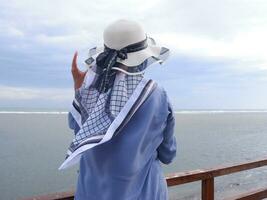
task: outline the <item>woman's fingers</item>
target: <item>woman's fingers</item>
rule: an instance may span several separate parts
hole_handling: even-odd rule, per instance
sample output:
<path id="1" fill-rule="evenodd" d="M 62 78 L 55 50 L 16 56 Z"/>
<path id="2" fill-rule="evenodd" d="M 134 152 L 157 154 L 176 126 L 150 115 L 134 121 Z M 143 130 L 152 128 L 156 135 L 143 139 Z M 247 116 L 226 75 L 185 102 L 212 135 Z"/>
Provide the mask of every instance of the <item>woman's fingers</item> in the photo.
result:
<path id="1" fill-rule="evenodd" d="M 74 87 L 75 89 L 80 88 L 84 80 L 86 74 L 88 70 L 84 71 L 85 72 L 80 71 L 77 65 L 77 58 L 78 54 L 77 51 L 76 51 L 73 57 L 72 64 L 72 69 L 71 69 L 74 82 Z"/>
<path id="2" fill-rule="evenodd" d="M 74 72 L 78 71 L 77 62 L 77 60 L 78 52 L 76 51 L 73 58 L 72 63 L 72 72 Z"/>
<path id="3" fill-rule="evenodd" d="M 87 69 L 86 71 L 82 72 L 83 78 L 85 76 L 88 71 Z"/>

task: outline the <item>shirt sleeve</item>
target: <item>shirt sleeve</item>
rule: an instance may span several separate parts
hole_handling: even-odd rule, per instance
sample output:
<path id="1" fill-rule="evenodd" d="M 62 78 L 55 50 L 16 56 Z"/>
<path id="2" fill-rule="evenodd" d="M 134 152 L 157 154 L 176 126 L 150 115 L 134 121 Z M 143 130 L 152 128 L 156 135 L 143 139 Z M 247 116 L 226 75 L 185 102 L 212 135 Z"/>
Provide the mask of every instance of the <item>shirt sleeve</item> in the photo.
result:
<path id="1" fill-rule="evenodd" d="M 165 128 L 163 132 L 164 138 L 162 142 L 158 148 L 157 149 L 158 153 L 158 157 L 161 162 L 165 164 L 170 164 L 176 156 L 176 151 L 177 147 L 176 138 L 174 134 L 175 119 L 172 106 L 167 96 L 168 106 L 168 113 L 169 113 L 167 117 L 166 124 Z"/>
<path id="2" fill-rule="evenodd" d="M 75 134 L 79 131 L 82 124 L 81 105 L 81 100 L 80 89 L 75 89 L 75 95 L 73 100 L 72 103 L 70 111 L 68 113 L 68 124 L 70 129 L 73 129 Z"/>
<path id="3" fill-rule="evenodd" d="M 69 128 L 73 130 L 75 135 L 76 133 L 77 135 L 77 133 L 80 129 L 79 125 L 78 124 L 73 117 L 70 111 L 68 114 L 68 120 Z"/>

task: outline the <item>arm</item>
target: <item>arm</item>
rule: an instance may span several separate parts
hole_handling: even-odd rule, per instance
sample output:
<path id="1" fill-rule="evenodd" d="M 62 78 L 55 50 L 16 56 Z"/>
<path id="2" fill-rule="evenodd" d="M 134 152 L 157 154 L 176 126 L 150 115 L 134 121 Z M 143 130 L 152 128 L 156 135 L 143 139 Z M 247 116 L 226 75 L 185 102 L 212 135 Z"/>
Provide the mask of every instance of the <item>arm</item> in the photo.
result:
<path id="1" fill-rule="evenodd" d="M 168 113 L 169 113 L 167 117 L 166 124 L 165 128 L 163 132 L 164 138 L 162 142 L 158 148 L 157 149 L 158 153 L 158 157 L 161 162 L 165 164 L 170 164 L 172 161 L 176 156 L 176 151 L 177 147 L 176 138 L 174 134 L 175 118 L 173 112 L 172 106 L 168 99 Z"/>
<path id="2" fill-rule="evenodd" d="M 75 89 L 75 96 L 72 102 L 71 108 L 69 112 L 68 113 L 68 124 L 70 129 L 73 129 L 75 134 L 79 131 L 82 123 L 81 121 L 82 119 L 80 106 L 81 102 L 81 98 L 79 89 Z"/>

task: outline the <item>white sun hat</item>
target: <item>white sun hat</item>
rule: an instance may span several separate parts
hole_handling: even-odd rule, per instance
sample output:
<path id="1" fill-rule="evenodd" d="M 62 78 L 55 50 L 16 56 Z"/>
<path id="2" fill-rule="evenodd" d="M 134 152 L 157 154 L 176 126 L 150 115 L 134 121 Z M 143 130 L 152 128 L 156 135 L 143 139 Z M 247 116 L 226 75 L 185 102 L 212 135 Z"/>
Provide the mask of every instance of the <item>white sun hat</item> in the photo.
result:
<path id="1" fill-rule="evenodd" d="M 157 63 L 162 64 L 169 56 L 169 52 L 170 52 L 168 48 L 156 45 L 156 43 L 154 39 L 146 34 L 142 26 L 138 23 L 131 20 L 121 19 L 112 23 L 105 28 L 103 33 L 104 45 L 99 47 L 95 47 L 89 50 L 89 58 L 85 60 L 85 63 L 90 66 L 96 61 L 96 57 L 100 54 L 108 50 L 112 50 L 117 52 L 116 62 L 120 63 L 128 67 L 125 69 L 114 66 L 111 69 L 116 69 L 127 73 L 134 74 L 138 74 L 145 70 L 146 67 L 152 64 Z M 123 54 L 126 56 L 119 56 Z"/>

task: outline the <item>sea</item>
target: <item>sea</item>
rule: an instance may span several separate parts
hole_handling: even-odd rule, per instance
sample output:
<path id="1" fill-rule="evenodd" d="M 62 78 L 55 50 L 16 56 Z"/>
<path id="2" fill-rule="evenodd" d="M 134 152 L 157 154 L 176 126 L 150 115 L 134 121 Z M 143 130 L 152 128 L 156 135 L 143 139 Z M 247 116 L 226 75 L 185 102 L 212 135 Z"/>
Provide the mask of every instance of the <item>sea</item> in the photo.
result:
<path id="1" fill-rule="evenodd" d="M 37 195 L 41 195 L 72 190 L 75 189 L 77 178 L 78 166 L 65 170 L 59 171 L 58 168 L 63 161 L 69 144 L 73 137 L 73 131 L 68 127 L 67 120 L 67 111 L 62 110 L 58 111 L 44 110 L 20 110 L 13 111 L 10 109 L 0 111 L 0 199 L 7 200 L 18 199 Z M 162 164 L 163 170 L 165 175 L 177 172 L 182 172 L 192 170 L 213 168 L 213 167 L 246 162 L 266 158 L 267 154 L 267 110 L 179 110 L 175 112 L 176 123 L 175 128 L 175 134 L 177 142 L 177 155 L 171 164 L 167 165 Z M 255 169 L 236 173 L 215 178 L 215 200 L 227 198 L 252 190 L 264 187 L 267 187 L 267 166 Z M 201 181 L 177 186 L 169 187 L 169 194 L 170 200 L 198 200 L 201 196 Z"/>

